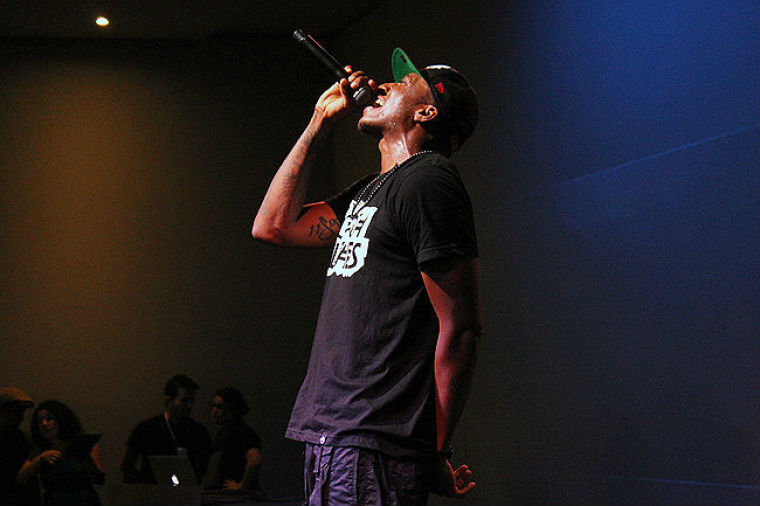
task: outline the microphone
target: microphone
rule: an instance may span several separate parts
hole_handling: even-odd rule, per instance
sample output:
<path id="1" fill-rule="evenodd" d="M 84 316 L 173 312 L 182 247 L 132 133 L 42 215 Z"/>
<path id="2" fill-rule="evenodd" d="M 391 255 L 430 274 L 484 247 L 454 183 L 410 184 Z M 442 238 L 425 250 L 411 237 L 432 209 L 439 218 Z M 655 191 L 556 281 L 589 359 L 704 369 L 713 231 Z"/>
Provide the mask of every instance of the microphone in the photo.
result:
<path id="1" fill-rule="evenodd" d="M 300 29 L 298 29 L 293 32 L 293 37 L 310 51 L 328 70 L 332 71 L 338 80 L 349 77 L 343 66 L 312 37 Z M 367 86 L 363 86 L 353 91 L 352 98 L 355 104 L 360 105 L 364 105 L 368 103 L 372 100 L 372 90 Z"/>

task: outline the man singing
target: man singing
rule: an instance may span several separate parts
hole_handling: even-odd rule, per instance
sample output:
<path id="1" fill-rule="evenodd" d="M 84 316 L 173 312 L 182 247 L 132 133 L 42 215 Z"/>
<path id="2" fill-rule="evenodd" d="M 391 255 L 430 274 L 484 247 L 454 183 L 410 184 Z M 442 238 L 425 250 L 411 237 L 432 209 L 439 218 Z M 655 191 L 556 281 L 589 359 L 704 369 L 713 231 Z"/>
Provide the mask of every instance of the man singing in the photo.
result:
<path id="1" fill-rule="evenodd" d="M 426 505 L 429 492 L 460 497 L 474 488 L 467 465 L 454 470 L 450 463 L 452 434 L 468 397 L 482 324 L 478 288 L 478 250 L 471 203 L 458 172 L 448 157 L 470 137 L 477 120 L 476 94 L 458 71 L 441 64 L 418 70 L 402 50 L 396 49 L 391 60 L 395 82 L 378 85 L 359 70 L 333 85 L 319 97 L 311 121 L 274 176 L 255 219 L 252 234 L 257 239 L 284 246 L 334 246 L 308 369 L 285 436 L 306 443 L 304 476 L 308 505 L 366 504 Z M 360 180 L 327 201 L 303 205 L 313 161 L 335 123 L 360 107 L 352 101 L 352 91 L 367 86 L 377 99 L 363 110 L 357 129 L 379 139 L 380 171 Z"/>

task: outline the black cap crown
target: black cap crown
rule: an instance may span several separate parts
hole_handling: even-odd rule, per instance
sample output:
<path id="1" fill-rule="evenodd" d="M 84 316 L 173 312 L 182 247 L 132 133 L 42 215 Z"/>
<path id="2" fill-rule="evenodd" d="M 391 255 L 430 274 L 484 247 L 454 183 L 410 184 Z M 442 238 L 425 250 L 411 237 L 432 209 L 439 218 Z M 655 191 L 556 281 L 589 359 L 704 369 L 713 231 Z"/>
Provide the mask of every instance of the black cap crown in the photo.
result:
<path id="1" fill-rule="evenodd" d="M 400 82 L 407 74 L 416 73 L 423 77 L 429 86 L 447 132 L 451 137 L 452 151 L 456 151 L 471 135 L 477 123 L 478 117 L 478 107 L 476 94 L 469 84 L 464 76 L 455 69 L 447 65 L 430 65 L 419 71 L 402 49 L 396 48 L 393 53 L 392 60 L 392 65 L 395 81 Z"/>

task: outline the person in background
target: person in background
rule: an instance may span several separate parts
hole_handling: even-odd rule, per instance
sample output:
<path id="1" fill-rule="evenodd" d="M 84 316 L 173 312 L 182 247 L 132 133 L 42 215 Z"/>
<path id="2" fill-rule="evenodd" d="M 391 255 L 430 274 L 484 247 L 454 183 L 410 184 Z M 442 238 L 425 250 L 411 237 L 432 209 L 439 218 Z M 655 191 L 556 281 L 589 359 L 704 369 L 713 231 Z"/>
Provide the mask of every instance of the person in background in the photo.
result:
<path id="1" fill-rule="evenodd" d="M 257 433 L 243 420 L 249 412 L 249 408 L 242 393 L 234 387 L 226 387 L 217 391 L 211 403 L 211 416 L 214 423 L 219 426 L 214 442 L 211 470 L 207 485 L 207 489 L 219 489 L 245 492 L 252 495 L 258 499 L 262 499 L 264 495 L 259 485 L 258 474 L 262 463 L 261 440 Z"/>
<path id="2" fill-rule="evenodd" d="M 191 462 L 197 481 L 201 483 L 206 472 L 211 449 L 211 439 L 206 427 L 191 418 L 191 414 L 197 392 L 199 387 L 195 381 L 183 374 L 177 374 L 168 380 L 164 388 L 164 399 L 165 409 L 164 413 L 140 422 L 130 434 L 120 466 L 125 483 L 156 483 L 149 459 L 150 455 L 172 455 L 187 456 Z"/>
<path id="3" fill-rule="evenodd" d="M 34 406 L 32 398 L 20 389 L 13 387 L 0 388 L 0 505 L 7 506 L 35 506 L 39 504 L 39 491 L 36 480 L 23 487 L 18 484 L 17 474 L 31 451 L 31 444 L 28 438 L 20 429 L 26 410 Z"/>
<path id="4" fill-rule="evenodd" d="M 74 438 L 83 433 L 81 422 L 75 413 L 68 405 L 56 400 L 48 400 L 38 405 L 32 416 L 31 434 L 34 446 L 26 461 L 18 472 L 18 482 L 24 484 L 38 475 L 43 491 L 42 506 L 99 506 L 101 503 L 93 484 L 104 484 L 104 474 L 98 446 L 94 445 L 86 452 L 67 452 Z"/>

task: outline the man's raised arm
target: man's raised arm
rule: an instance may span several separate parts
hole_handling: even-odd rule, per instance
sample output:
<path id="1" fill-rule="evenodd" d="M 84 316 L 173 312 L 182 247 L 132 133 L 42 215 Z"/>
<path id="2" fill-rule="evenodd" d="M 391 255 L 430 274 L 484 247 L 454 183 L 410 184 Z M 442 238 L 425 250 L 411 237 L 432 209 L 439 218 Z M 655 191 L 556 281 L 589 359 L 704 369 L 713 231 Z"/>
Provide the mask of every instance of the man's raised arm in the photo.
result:
<path id="1" fill-rule="evenodd" d="M 308 181 L 317 153 L 323 145 L 334 122 L 358 107 L 351 100 L 351 91 L 366 84 L 375 90 L 376 84 L 361 72 L 353 72 L 348 78 L 336 83 L 322 94 L 315 107 L 314 113 L 308 125 L 276 173 L 260 206 L 252 227 L 252 235 L 256 239 L 275 244 L 313 247 L 326 246 L 332 243 L 340 228 L 339 220 L 330 206 L 323 202 L 304 206 Z M 350 66 L 345 68 L 351 73 Z"/>

